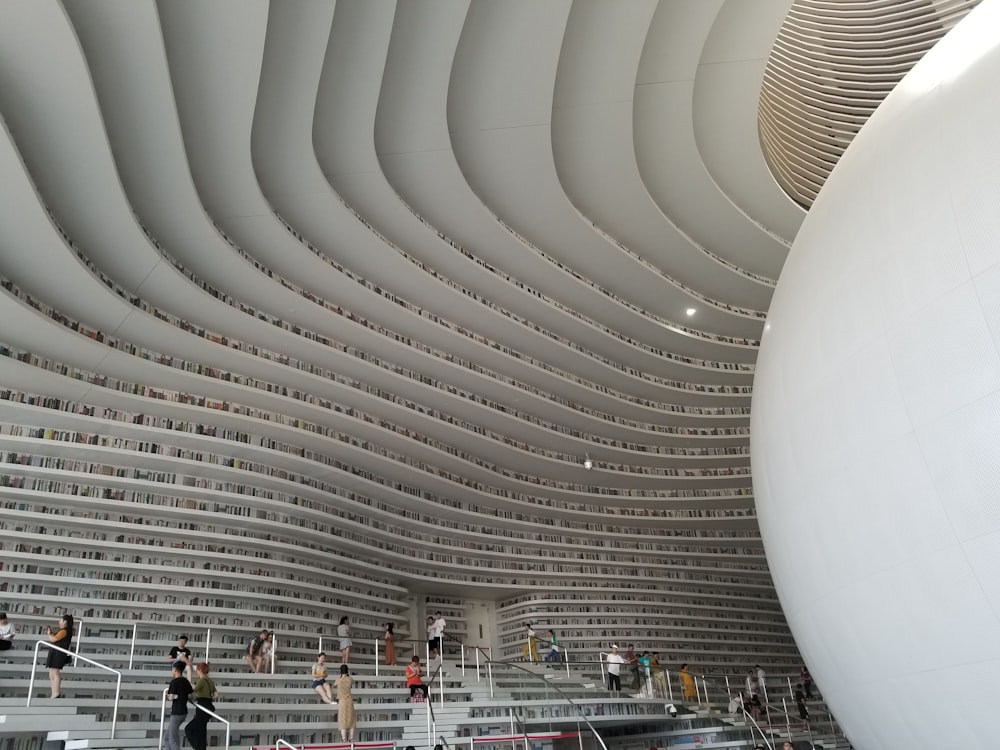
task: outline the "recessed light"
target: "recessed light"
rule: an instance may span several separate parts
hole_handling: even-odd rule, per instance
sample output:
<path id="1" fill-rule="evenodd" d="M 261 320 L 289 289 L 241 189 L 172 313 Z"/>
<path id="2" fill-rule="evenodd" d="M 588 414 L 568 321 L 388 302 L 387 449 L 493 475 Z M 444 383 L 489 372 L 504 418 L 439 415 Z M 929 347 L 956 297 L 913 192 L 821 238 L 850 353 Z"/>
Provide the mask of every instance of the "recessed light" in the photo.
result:
<path id="1" fill-rule="evenodd" d="M 694 308 L 687 308 L 686 311 L 687 316 L 692 316 L 696 313 L 696 309 Z"/>

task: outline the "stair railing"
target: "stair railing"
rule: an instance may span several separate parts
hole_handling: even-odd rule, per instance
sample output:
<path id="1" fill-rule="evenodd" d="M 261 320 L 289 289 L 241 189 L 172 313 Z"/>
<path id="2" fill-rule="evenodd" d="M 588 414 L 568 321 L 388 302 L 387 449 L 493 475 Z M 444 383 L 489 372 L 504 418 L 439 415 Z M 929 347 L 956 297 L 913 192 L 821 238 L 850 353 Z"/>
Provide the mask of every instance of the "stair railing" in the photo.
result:
<path id="1" fill-rule="evenodd" d="M 298 750 L 298 748 L 290 743 L 281 738 L 276 741 L 275 748 L 284 747 L 290 750 Z"/>
<path id="2" fill-rule="evenodd" d="M 535 673 L 514 661 L 500 661 L 496 663 L 519 670 L 534 679 L 545 685 L 546 689 L 552 689 L 564 700 L 566 704 L 574 708 L 578 716 L 578 721 L 582 720 L 600 745 L 603 750 L 608 750 L 607 746 L 599 733 L 579 705 L 555 684 L 549 681 L 540 678 Z M 476 646 L 486 664 L 489 676 L 492 698 L 493 692 L 492 664 L 494 660 L 482 647 Z M 445 633 L 445 638 L 457 641 L 459 640 Z"/>
<path id="3" fill-rule="evenodd" d="M 164 740 L 163 742 L 166 711 L 166 706 L 167 696 L 169 692 L 169 688 L 164 688 L 162 692 L 161 704 L 160 721 L 159 731 L 158 750 L 162 750 L 164 746 Z"/>
<path id="4" fill-rule="evenodd" d="M 439 680 L 439 699 L 442 705 L 444 701 L 443 682 L 444 682 L 443 663 L 440 663 L 431 676 L 431 678 L 427 684 L 426 702 L 427 710 L 427 747 L 432 749 L 434 745 L 433 738 L 436 733 L 436 719 L 434 715 L 432 697 L 434 682 Z"/>
<path id="5" fill-rule="evenodd" d="M 774 745 L 770 738 L 759 725 L 752 715 L 746 708 L 743 702 L 742 692 L 740 695 L 740 704 L 744 718 L 748 720 L 751 724 L 751 740 L 753 736 L 753 729 L 755 728 L 760 735 L 763 742 L 768 750 L 775 750 Z M 790 733 L 788 738 L 791 739 Z"/>
<path id="6" fill-rule="evenodd" d="M 40 648 L 45 647 L 79 659 L 116 675 L 117 680 L 111 726 L 110 739 L 114 739 L 116 728 L 121 689 L 122 672 L 68 650 L 49 642 L 39 640 L 35 643 L 33 660 L 31 669 L 26 707 L 30 707 L 33 691 L 37 662 Z"/>

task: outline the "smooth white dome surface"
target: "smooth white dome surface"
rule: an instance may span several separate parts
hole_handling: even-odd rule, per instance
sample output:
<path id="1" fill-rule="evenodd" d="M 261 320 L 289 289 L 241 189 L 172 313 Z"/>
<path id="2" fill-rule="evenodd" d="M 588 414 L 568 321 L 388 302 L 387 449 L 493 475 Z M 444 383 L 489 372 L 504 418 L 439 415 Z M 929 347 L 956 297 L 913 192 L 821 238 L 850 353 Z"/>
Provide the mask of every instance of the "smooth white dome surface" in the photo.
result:
<path id="1" fill-rule="evenodd" d="M 978 7 L 923 59 L 884 102 L 846 152 L 807 217 L 779 281 L 762 343 L 752 405 L 752 469 L 765 549 L 785 613 L 819 688 L 855 745 L 864 749 L 937 747 L 945 736 L 950 747 L 995 747 L 995 678 L 1000 669 L 1000 241 L 1000 99 L 995 93 L 1000 74 L 1000 4 L 994 0 Z"/>

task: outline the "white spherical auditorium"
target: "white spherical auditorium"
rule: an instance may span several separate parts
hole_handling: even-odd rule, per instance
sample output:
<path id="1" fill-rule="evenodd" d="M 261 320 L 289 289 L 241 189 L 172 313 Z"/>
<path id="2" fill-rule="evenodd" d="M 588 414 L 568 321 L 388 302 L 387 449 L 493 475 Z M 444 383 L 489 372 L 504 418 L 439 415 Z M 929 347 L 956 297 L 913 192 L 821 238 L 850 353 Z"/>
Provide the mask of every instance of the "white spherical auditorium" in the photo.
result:
<path id="1" fill-rule="evenodd" d="M 1000 653 L 1000 502 L 1000 241 L 1000 163 L 997 131 L 1000 101 L 993 93 L 1000 73 L 1000 3 L 984 3 L 921 61 L 884 102 L 838 163 L 803 224 L 779 281 L 763 336 L 752 406 L 752 464 L 757 504 L 767 555 L 785 613 L 820 689 L 856 746 L 866 750 L 930 747 L 945 737 L 950 747 L 990 747 L 995 666 Z"/>

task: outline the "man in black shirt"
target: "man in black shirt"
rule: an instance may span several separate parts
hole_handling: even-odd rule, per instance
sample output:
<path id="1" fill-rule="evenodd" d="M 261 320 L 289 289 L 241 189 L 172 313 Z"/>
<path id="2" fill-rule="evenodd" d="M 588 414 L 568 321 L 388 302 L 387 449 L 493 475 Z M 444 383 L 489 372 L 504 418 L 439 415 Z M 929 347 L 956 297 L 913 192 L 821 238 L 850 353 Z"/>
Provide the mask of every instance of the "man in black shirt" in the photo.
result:
<path id="1" fill-rule="evenodd" d="M 190 683 L 183 675 L 187 665 L 182 661 L 177 660 L 173 665 L 172 671 L 173 678 L 170 683 L 167 696 L 172 702 L 171 712 L 164 739 L 164 750 L 181 750 L 180 737 L 180 728 L 187 717 L 187 704 L 193 689 Z"/>
<path id="2" fill-rule="evenodd" d="M 192 677 L 191 669 L 193 664 L 192 652 L 186 646 L 188 639 L 187 635 L 180 635 L 177 644 L 170 649 L 168 660 L 172 665 L 176 662 L 181 662 L 185 665 L 183 670 L 188 672 L 188 680 Z"/>

